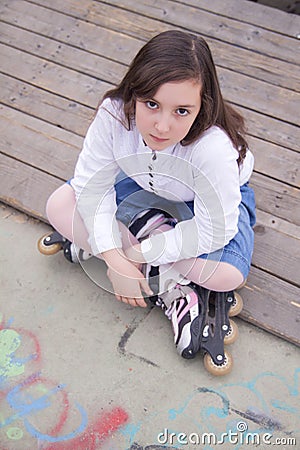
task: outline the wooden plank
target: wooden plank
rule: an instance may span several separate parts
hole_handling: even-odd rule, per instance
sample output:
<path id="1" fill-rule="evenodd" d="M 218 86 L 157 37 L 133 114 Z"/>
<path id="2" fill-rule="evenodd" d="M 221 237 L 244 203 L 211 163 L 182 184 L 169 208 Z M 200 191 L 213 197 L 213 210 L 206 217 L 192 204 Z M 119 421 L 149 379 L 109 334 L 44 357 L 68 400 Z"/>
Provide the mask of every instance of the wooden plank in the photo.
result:
<path id="1" fill-rule="evenodd" d="M 106 82 L 87 75 L 82 74 L 74 70 L 63 67 L 51 62 L 4 45 L 0 43 L 0 57 L 4 68 L 3 72 L 9 75 L 22 80 L 46 90 L 60 95 L 65 98 L 93 108 L 97 106 L 100 97 L 112 86 Z"/>
<path id="2" fill-rule="evenodd" d="M 183 27 L 183 28 L 207 35 L 243 48 L 251 48 L 251 50 L 268 55 L 280 60 L 287 61 L 297 64 L 299 63 L 299 46 L 297 40 L 250 24 L 246 25 L 238 21 L 229 18 L 218 16 L 212 13 L 189 6 L 183 5 L 170 0 L 156 0 L 155 3 L 137 2 L 134 0 L 108 0 L 101 3 L 111 4 L 136 13 L 160 20 L 161 22 Z"/>
<path id="3" fill-rule="evenodd" d="M 244 117 L 246 122 L 247 128 L 249 134 L 270 142 L 295 151 L 300 152 L 299 142 L 300 142 L 300 126 L 283 122 L 279 119 L 269 117 L 259 112 L 254 111 L 235 105 L 235 106 Z"/>
<path id="4" fill-rule="evenodd" d="M 264 211 L 258 209 L 256 210 L 257 216 L 257 223 L 260 225 L 267 226 L 267 227 L 278 231 L 286 235 L 290 236 L 299 240 L 300 238 L 300 230 L 299 225 L 289 222 L 284 219 L 279 218 L 276 216 L 269 214 Z"/>
<path id="5" fill-rule="evenodd" d="M 110 82 L 114 84 L 118 83 L 125 72 L 127 66 L 123 65 L 70 46 L 35 34 L 6 24 L 2 24 L 2 41 L 7 44 L 19 49 L 28 51 L 43 58 L 63 65 L 72 68 L 76 66 L 76 70 L 102 79 Z M 278 144 L 299 151 L 300 132 L 300 128 L 266 116 L 258 114 L 254 111 L 240 107 L 241 112 L 247 119 L 249 126 L 249 133 Z M 282 79 L 289 79 L 289 76 L 281 76 Z M 297 72 L 297 79 L 300 81 Z"/>
<path id="6" fill-rule="evenodd" d="M 241 105 L 252 110 L 258 111 L 272 117 L 298 125 L 298 112 L 300 101 L 300 93 L 272 85 L 267 83 L 224 68 L 217 68 L 220 84 L 225 98 L 236 105 Z"/>
<path id="7" fill-rule="evenodd" d="M 295 171 L 299 162 L 299 155 L 294 152 L 289 152 L 277 146 L 273 146 L 268 143 L 253 140 L 253 147 L 256 158 L 256 171 L 261 172 L 283 181 L 292 184 L 299 181 L 295 177 Z M 266 187 L 266 181 L 260 181 L 262 182 L 254 181 L 254 185 L 257 189 L 258 197 L 260 199 L 259 204 L 265 204 L 272 208 L 271 212 L 274 214 L 277 208 L 277 215 L 282 211 L 284 212 L 280 216 L 289 218 L 292 210 L 296 212 L 292 217 L 296 220 L 298 210 L 295 206 L 297 205 L 297 191 L 293 191 L 294 195 L 287 194 L 287 186 L 278 185 L 276 189 L 279 189 L 276 195 L 276 190 L 270 188 L 270 186 Z M 74 125 L 76 129 L 78 120 L 75 115 L 71 118 L 75 120 Z M 55 124 L 55 119 L 59 119 L 58 115 L 51 118 Z M 29 108 L 30 110 L 31 100 L 29 97 Z M 12 143 L 15 136 L 11 135 Z M 37 108 L 40 101 L 38 98 L 37 103 Z M 261 192 L 265 192 L 263 198 Z M 63 110 L 61 115 L 65 115 Z M 71 106 L 72 111 L 75 109 Z M 88 124 L 86 120 L 85 126 Z M 288 207 L 291 203 L 292 207 Z M 78 119 L 81 120 L 81 115 Z M 266 203 L 266 196 L 268 200 Z"/>
<path id="8" fill-rule="evenodd" d="M 240 292 L 244 302 L 244 308 L 240 315 L 241 318 L 255 325 L 287 340 L 299 346 L 300 344 L 300 329 L 299 325 L 300 319 L 300 305 L 299 301 L 300 295 L 300 290 L 299 288 L 279 279 L 252 266 L 246 285 Z"/>
<path id="9" fill-rule="evenodd" d="M 15 48 L 51 61 L 68 68 L 72 69 L 76 68 L 76 71 L 85 74 L 108 81 L 113 84 L 117 84 L 125 73 L 127 66 L 118 62 L 113 61 L 93 53 L 87 52 L 84 48 L 80 49 L 65 43 L 41 36 L 33 32 L 4 23 L 1 23 L 1 42 Z"/>
<path id="10" fill-rule="evenodd" d="M 19 161 L 53 175 L 62 180 L 72 177 L 77 158 L 82 144 L 83 139 L 80 137 L 54 126 L 10 108 L 0 105 L 0 150 L 3 154 L 14 158 Z"/>
<path id="11" fill-rule="evenodd" d="M 299 206 L 300 202 L 300 193 L 299 189 L 291 187 L 282 182 L 280 182 L 257 173 L 253 173 L 251 180 L 251 185 L 255 192 L 257 207 L 262 210 L 276 217 L 278 217 L 296 225 L 300 226 L 300 210 Z"/>
<path id="12" fill-rule="evenodd" d="M 299 278 L 300 256 L 300 226 L 298 229 L 298 236 L 294 237 L 278 231 L 258 222 L 258 224 L 254 227 L 255 233 L 255 244 L 252 265 L 281 279 L 299 286 L 300 288 Z"/>
<path id="13" fill-rule="evenodd" d="M 2 143 L 5 153 L 15 157 L 31 164 L 36 164 L 39 159 L 40 148 L 49 149 L 46 156 L 51 158 L 55 150 L 59 148 L 51 142 L 47 135 L 53 136 L 53 129 L 60 133 L 59 140 L 63 142 L 63 146 L 71 147 L 74 149 L 79 149 L 81 145 L 81 138 L 65 131 L 15 110 L 2 106 L 1 111 L 1 119 L 2 139 L 6 139 Z M 285 150 L 281 150 L 278 146 L 274 146 L 274 150 L 267 151 L 269 143 L 263 143 L 262 149 L 266 149 L 266 152 L 253 151 L 256 156 L 256 171 L 261 171 L 266 175 L 280 179 L 291 184 L 298 182 L 298 178 L 295 178 L 295 169 L 300 156 L 295 152 Z M 284 211 L 289 208 L 290 202 L 279 201 L 282 199 L 287 200 L 288 193 L 287 186 L 277 185 L 282 188 L 283 193 L 277 193 L 272 188 L 272 194 L 273 202 L 268 201 L 270 205 L 275 204 L 275 212 L 278 207 L 278 202 L 282 205 L 286 204 Z M 53 167 L 48 159 L 40 167 L 44 170 L 52 170 L 52 174 L 57 170 L 66 170 L 65 167 Z M 263 204 L 268 193 L 268 189 L 262 199 L 259 189 L 258 190 L 260 197 L 260 204 Z M 32 142 L 39 143 L 41 139 L 45 140 L 38 145 L 36 150 Z M 295 196 L 290 198 L 293 206 L 294 204 L 293 198 L 297 198 L 297 191 L 295 190 Z M 18 133 L 14 132 L 18 126 Z M 24 145 L 27 150 L 27 152 L 24 151 Z M 257 183 L 256 187 L 262 186 Z M 33 137 L 30 133 L 35 133 Z M 10 127 L 13 122 L 14 126 Z"/>
<path id="14" fill-rule="evenodd" d="M 65 171 L 66 167 L 56 167 L 54 163 L 56 157 L 65 160 L 67 157 L 62 158 L 62 152 L 67 149 L 73 153 L 77 154 L 81 147 L 82 142 L 82 138 L 74 135 L 42 121 L 15 110 L 1 106 L 2 150 L 9 154 L 30 164 L 36 164 L 43 170 L 51 170 L 51 173 L 55 173 L 61 169 Z M 255 172 L 251 180 L 251 183 L 255 190 L 259 207 L 279 217 L 285 218 L 295 223 L 300 223 L 299 210 L 297 206 L 299 202 L 299 190 L 288 186 L 281 182 L 276 182 Z M 39 153 L 41 146 L 50 158 L 45 161 L 40 162 L 40 157 L 45 157 Z M 24 151 L 18 146 L 25 146 L 28 152 Z M 74 164 L 74 160 L 72 155 L 72 161 L 68 160 L 68 164 Z M 280 163 L 279 160 L 274 163 L 275 168 Z M 292 161 L 291 168 L 296 162 Z M 59 146 L 55 142 L 59 141 Z M 266 164 L 270 164 L 267 160 Z M 72 176 L 70 172 L 68 176 Z"/>
<path id="15" fill-rule="evenodd" d="M 88 126 L 94 114 L 94 108 L 84 106 L 77 102 L 71 101 L 22 81 L 0 73 L 0 83 L 2 87 L 2 103 L 44 120 L 81 136 L 85 135 Z M 239 107 L 240 112 L 242 113 L 249 124 L 249 133 L 262 139 L 278 144 L 282 147 L 285 146 L 299 152 L 300 128 L 289 124 L 284 123 L 249 110 Z"/>
<path id="16" fill-rule="evenodd" d="M 222 80 L 225 85 L 224 89 L 227 90 L 232 89 L 232 85 L 236 86 L 236 80 L 231 80 L 231 78 L 227 81 L 228 75 L 226 72 L 221 73 Z M 287 119 L 287 120 L 291 119 L 291 115 L 292 116 L 296 117 L 295 112 L 296 105 L 298 101 L 298 97 L 297 95 L 291 103 L 291 107 L 294 103 L 295 107 Z M 262 102 L 261 101 L 262 106 L 263 106 L 269 103 L 269 100 L 272 95 L 272 92 L 266 92 L 266 95 Z M 289 94 L 283 93 L 283 99 L 281 95 L 280 100 L 281 105 L 289 102 L 289 99 L 285 97 Z M 248 83 L 244 82 L 239 85 L 241 89 L 245 86 L 247 86 L 246 91 L 248 88 Z M 231 95 L 233 102 L 239 101 Z M 99 76 L 105 77 L 105 74 L 100 72 Z M 87 64 L 91 67 L 93 67 L 92 61 Z M 253 102 L 250 102 L 249 107 L 253 108 Z M 249 97 L 248 92 L 245 93 L 245 97 L 247 98 Z M 262 86 L 262 92 L 265 92 L 264 86 Z M 277 92 L 274 92 L 274 96 L 278 97 L 277 96 Z M 277 105 L 273 105 L 275 110 Z M 117 79 L 117 75 L 115 75 L 115 80 Z M 290 109 L 291 108 L 287 108 L 289 113 Z M 288 77 L 280 77 L 285 79 Z M 103 66 L 105 69 L 105 64 Z M 250 95 L 250 100 L 252 97 Z M 289 134 L 290 136 L 294 134 Z M 267 111 L 269 114 L 271 113 Z M 281 116 L 282 119 L 282 113 Z"/>
<path id="17" fill-rule="evenodd" d="M 217 66 L 223 67 L 246 75 L 274 85 L 297 91 L 299 91 L 300 84 L 298 75 L 299 66 L 283 61 L 266 56 L 262 54 L 254 53 L 251 50 L 241 49 L 230 44 L 222 44 L 218 41 L 206 38 L 206 40 L 212 52 L 214 60 Z"/>
<path id="18" fill-rule="evenodd" d="M 296 187 L 300 187 L 300 175 L 299 171 L 300 163 L 300 153 L 288 150 L 277 145 L 255 138 L 249 137 L 248 142 L 249 140 L 250 147 L 253 152 L 255 159 L 255 171 L 272 177 L 277 180 L 282 181 Z"/>
<path id="19" fill-rule="evenodd" d="M 91 110 L 73 102 L 68 101 L 45 91 L 42 91 L 29 85 L 5 76 L 0 76 L 0 82 L 3 87 L 3 103 L 12 106 L 22 111 L 60 127 L 78 134 L 84 136 L 92 117 Z M 300 224 L 299 197 L 299 190 L 291 187 L 283 183 L 271 180 L 267 177 L 257 173 L 253 173 L 251 183 L 255 190 L 258 207 L 278 217 L 284 218 L 296 224 Z M 9 149 L 14 147 L 14 135 L 13 134 Z M 19 121 L 24 121 L 23 116 L 19 116 Z M 274 165 L 277 166 L 276 160 Z"/>
<path id="20" fill-rule="evenodd" d="M 39 86 L 68 98 L 89 106 L 95 107 L 99 99 L 110 86 L 107 82 L 79 73 L 74 70 L 63 67 L 41 58 L 25 53 L 2 44 L 0 47 L 0 56 L 2 60 L 5 73 L 15 77 Z M 296 121 L 297 114 L 300 97 L 300 94 L 281 88 L 275 86 L 271 86 L 259 80 L 254 80 L 241 74 L 237 74 L 226 69 L 218 68 L 219 76 L 222 88 L 227 99 L 237 105 L 242 105 L 247 108 L 256 109 L 273 117 L 293 123 Z M 255 93 L 255 95 L 249 95 L 249 91 Z M 22 65 L 22 71 L 18 70 L 20 65 Z"/>
<path id="21" fill-rule="evenodd" d="M 76 70 L 102 79 L 110 82 L 114 84 L 118 83 L 125 72 L 126 66 L 95 55 L 59 42 L 39 36 L 34 33 L 5 24 L 2 24 L 2 42 L 11 45 L 16 48 L 30 52 L 38 56 L 63 65 L 72 68 L 76 66 Z M 251 110 L 243 110 L 242 113 L 247 116 L 249 123 L 262 128 L 262 131 L 259 136 L 272 140 L 273 135 L 277 132 L 277 140 L 279 137 L 279 144 L 299 151 L 300 130 L 298 126 L 294 128 L 286 131 L 287 138 L 281 139 L 284 133 L 281 129 L 286 125 L 281 123 L 274 124 L 266 117 L 261 115 L 257 119 Z M 290 74 L 287 74 L 285 66 L 279 78 L 290 82 Z M 295 71 L 296 78 L 300 88 L 300 79 Z M 260 123 L 263 120 L 267 121 L 265 125 Z M 223 54 L 226 60 L 228 55 Z M 275 65 L 272 59 L 273 66 Z"/>
<path id="22" fill-rule="evenodd" d="M 0 170 L 1 174 L 0 185 L 0 200 L 5 203 L 43 221 L 47 221 L 45 215 L 45 210 L 46 202 L 52 192 L 62 184 L 61 180 L 38 170 L 21 162 L 0 153 Z"/>
<path id="23" fill-rule="evenodd" d="M 103 56 L 115 61 L 125 64 L 129 63 L 141 46 L 141 42 L 131 37 L 123 35 L 119 32 L 105 29 L 83 20 L 78 20 L 68 15 L 37 6 L 29 2 L 16 0 L 11 0 L 5 3 L 0 3 L 0 12 L 2 21 L 8 22 L 14 25 L 48 37 L 94 54 Z"/>
<path id="24" fill-rule="evenodd" d="M 217 14 L 243 22 L 251 24 L 292 37 L 297 38 L 300 28 L 300 17 L 294 14 L 289 14 L 283 11 L 263 5 L 258 3 L 254 4 L 246 0 L 226 0 L 226 3 L 222 2 L 219 0 L 197 0 L 175 0 L 181 3 L 189 6 L 192 5 L 200 9 L 204 9 Z"/>
<path id="25" fill-rule="evenodd" d="M 2 106 L 0 110 L 1 114 L 0 124 L 1 128 L 0 148 L 3 153 L 16 158 L 26 163 L 34 166 L 63 179 L 67 179 L 73 175 L 73 170 L 77 156 L 82 144 L 82 138 L 74 135 L 42 121 L 22 113 L 13 109 Z M 256 196 L 257 207 L 275 216 L 291 222 L 300 225 L 299 198 L 300 200 L 299 190 L 291 187 L 281 182 L 277 182 L 259 174 L 254 173 L 251 179 L 251 184 L 254 188 Z"/>
<path id="26" fill-rule="evenodd" d="M 2 103 L 7 106 L 13 108 L 63 129 L 82 136 L 85 135 L 95 113 L 94 109 L 66 99 L 47 91 L 41 89 L 6 75 L 0 74 L 0 81 L 2 97 Z"/>
<path id="27" fill-rule="evenodd" d="M 155 35 L 170 28 L 171 27 L 158 21 L 146 17 L 140 16 L 138 21 L 136 14 L 106 4 L 94 2 L 90 5 L 90 0 L 83 0 L 80 2 L 74 2 L 74 0 L 66 0 L 62 3 L 58 0 L 55 0 L 46 2 L 42 1 L 35 1 L 41 5 L 50 7 L 82 20 L 87 20 L 97 25 L 117 31 L 137 38 L 146 41 Z M 210 46 L 213 53 L 216 64 L 274 84 L 280 86 L 295 90 L 299 90 L 300 84 L 297 67 L 284 61 L 277 60 L 274 64 L 274 59 L 265 55 L 254 53 L 248 49 L 243 49 L 212 38 L 207 38 L 207 41 Z M 27 21 L 22 13 L 18 20 L 19 25 L 26 26 Z M 6 20 L 12 20 L 12 17 L 8 14 L 9 10 L 6 13 Z M 44 33 L 44 27 L 40 26 L 38 31 Z M 15 18 L 16 11 L 14 11 L 10 13 Z M 29 8 L 36 8 L 32 4 Z M 72 37 L 68 40 L 71 44 Z M 36 27 L 40 23 L 38 20 Z"/>

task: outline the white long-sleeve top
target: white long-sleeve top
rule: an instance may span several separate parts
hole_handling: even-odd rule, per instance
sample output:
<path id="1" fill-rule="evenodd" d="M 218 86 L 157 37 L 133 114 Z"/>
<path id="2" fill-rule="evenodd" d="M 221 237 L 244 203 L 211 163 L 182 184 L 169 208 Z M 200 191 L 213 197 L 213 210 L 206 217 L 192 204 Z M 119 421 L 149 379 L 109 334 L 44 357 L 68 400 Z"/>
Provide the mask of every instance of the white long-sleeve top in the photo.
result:
<path id="1" fill-rule="evenodd" d="M 121 238 L 115 215 L 117 209 L 114 185 L 116 177 L 120 170 L 133 179 L 144 189 L 172 201 L 194 201 L 194 217 L 177 223 L 173 229 L 146 239 L 140 245 L 145 260 L 153 265 L 158 265 L 198 256 L 205 253 L 209 253 L 222 248 L 234 237 L 238 230 L 239 205 L 241 200 L 240 187 L 249 180 L 252 172 L 254 159 L 252 153 L 248 151 L 242 166 L 238 167 L 237 161 L 238 153 L 225 132 L 217 126 L 210 127 L 194 144 L 184 146 L 180 144 L 155 152 L 145 144 L 134 123 L 129 131 L 124 124 L 123 106 L 121 101 L 106 99 L 100 107 L 95 118 L 89 128 L 76 165 L 74 177 L 71 182 L 76 194 L 78 210 L 89 233 L 89 243 L 94 255 L 122 246 Z"/>

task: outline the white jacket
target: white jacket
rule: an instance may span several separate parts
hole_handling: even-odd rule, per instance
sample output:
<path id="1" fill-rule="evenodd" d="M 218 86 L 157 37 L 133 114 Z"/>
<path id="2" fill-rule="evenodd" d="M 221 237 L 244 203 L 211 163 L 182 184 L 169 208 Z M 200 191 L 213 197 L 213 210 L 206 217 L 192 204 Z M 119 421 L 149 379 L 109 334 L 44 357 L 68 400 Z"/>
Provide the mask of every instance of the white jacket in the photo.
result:
<path id="1" fill-rule="evenodd" d="M 143 255 L 146 261 L 158 265 L 197 256 L 204 253 L 210 253 L 223 247 L 234 237 L 238 230 L 239 205 L 241 200 L 240 186 L 248 181 L 252 173 L 254 160 L 252 153 L 248 151 L 242 166 L 238 167 L 237 161 L 238 155 L 226 133 L 217 126 L 210 127 L 194 144 L 186 146 L 180 144 L 155 152 L 146 146 L 135 124 L 130 131 L 124 125 L 122 102 L 106 99 L 102 104 L 85 137 L 84 144 L 76 165 L 74 177 L 71 182 L 76 194 L 78 210 L 89 233 L 89 243 L 95 255 L 114 248 L 122 248 L 121 238 L 115 215 L 117 207 L 114 185 L 116 176 L 121 170 L 136 181 L 142 188 L 172 201 L 194 201 L 194 218 L 180 222 L 171 230 L 144 240 L 141 245 Z"/>

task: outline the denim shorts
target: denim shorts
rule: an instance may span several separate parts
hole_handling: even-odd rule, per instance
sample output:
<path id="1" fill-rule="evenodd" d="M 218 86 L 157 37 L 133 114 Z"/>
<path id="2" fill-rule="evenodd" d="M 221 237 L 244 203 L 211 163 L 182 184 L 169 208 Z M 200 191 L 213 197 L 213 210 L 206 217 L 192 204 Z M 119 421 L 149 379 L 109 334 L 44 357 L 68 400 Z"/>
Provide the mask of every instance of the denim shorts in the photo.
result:
<path id="1" fill-rule="evenodd" d="M 174 202 L 163 198 L 153 193 L 146 191 L 142 188 L 132 179 L 121 172 L 116 179 L 115 188 L 118 207 L 116 217 L 127 226 L 133 220 L 136 215 L 144 210 L 152 208 L 160 209 L 168 213 L 179 221 L 192 218 L 194 214 L 194 202 Z M 254 244 L 254 236 L 253 227 L 256 220 L 254 191 L 247 183 L 240 187 L 241 195 L 241 201 L 239 208 L 238 232 L 230 242 L 223 248 L 209 254 L 201 254 L 199 258 L 229 263 L 237 268 L 243 275 L 244 279 L 247 278 L 250 268 Z"/>

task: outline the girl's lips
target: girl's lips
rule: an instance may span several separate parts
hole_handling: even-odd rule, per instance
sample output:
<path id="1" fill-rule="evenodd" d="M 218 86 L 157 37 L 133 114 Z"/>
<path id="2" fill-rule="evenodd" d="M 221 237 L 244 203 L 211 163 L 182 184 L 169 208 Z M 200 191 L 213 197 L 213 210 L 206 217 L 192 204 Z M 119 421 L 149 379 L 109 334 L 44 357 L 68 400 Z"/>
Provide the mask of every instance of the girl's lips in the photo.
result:
<path id="1" fill-rule="evenodd" d="M 160 138 L 156 136 L 150 134 L 150 136 L 154 141 L 159 142 L 165 142 L 169 140 L 165 138 Z"/>

